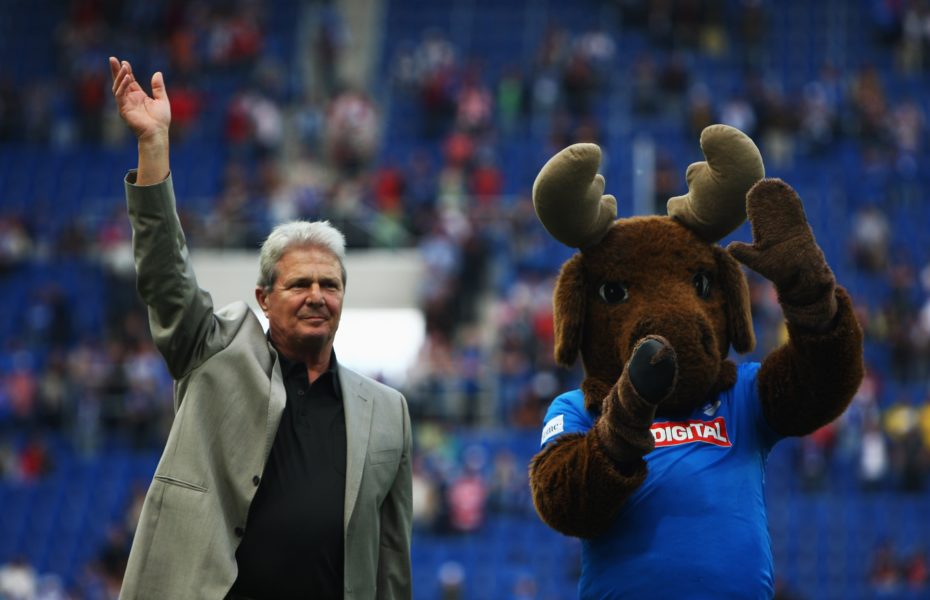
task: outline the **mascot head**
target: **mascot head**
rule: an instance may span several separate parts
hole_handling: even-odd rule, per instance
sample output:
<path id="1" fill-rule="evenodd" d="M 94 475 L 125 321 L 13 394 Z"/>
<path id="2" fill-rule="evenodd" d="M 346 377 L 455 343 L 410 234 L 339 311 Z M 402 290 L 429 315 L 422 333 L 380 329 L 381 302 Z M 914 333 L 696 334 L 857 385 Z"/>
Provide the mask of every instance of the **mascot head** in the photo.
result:
<path id="1" fill-rule="evenodd" d="M 672 344 L 678 357 L 679 371 L 674 392 L 658 406 L 658 414 L 670 415 L 694 410 L 710 395 L 735 384 L 736 366 L 726 358 L 731 347 L 742 354 L 754 347 L 747 282 L 738 262 L 716 243 L 746 221 L 745 194 L 765 173 L 759 149 L 745 134 L 731 127 L 713 124 L 701 133 L 701 147 L 706 160 L 690 165 L 687 171 L 688 194 L 668 200 L 667 216 L 617 218 L 616 198 L 604 194 L 605 180 L 597 171 L 602 157 L 598 145 L 577 143 L 559 152 L 543 166 L 533 186 L 533 204 L 541 222 L 553 238 L 580 251 L 562 266 L 554 293 L 555 358 L 563 367 L 572 365 L 580 352 L 585 374 L 582 385 L 588 410 L 599 413 L 601 402 L 619 378 L 637 341 L 649 334 L 663 336 Z"/>

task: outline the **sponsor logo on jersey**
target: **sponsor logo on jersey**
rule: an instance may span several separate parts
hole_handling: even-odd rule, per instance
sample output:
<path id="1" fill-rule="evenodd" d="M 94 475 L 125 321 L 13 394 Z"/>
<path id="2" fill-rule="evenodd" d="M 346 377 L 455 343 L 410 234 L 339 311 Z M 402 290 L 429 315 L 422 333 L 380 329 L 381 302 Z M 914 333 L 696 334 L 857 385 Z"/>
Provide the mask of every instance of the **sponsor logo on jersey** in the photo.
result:
<path id="1" fill-rule="evenodd" d="M 558 415 L 546 423 L 543 430 L 541 441 L 541 445 L 546 443 L 550 439 L 556 435 L 564 431 L 564 415 Z"/>
<path id="2" fill-rule="evenodd" d="M 725 420 L 722 416 L 709 421 L 697 420 L 691 420 L 684 422 L 670 422 L 654 423 L 651 427 L 651 431 L 655 439 L 656 448 L 694 443 L 706 443 L 723 447 L 730 447 L 731 443 L 727 433 Z"/>

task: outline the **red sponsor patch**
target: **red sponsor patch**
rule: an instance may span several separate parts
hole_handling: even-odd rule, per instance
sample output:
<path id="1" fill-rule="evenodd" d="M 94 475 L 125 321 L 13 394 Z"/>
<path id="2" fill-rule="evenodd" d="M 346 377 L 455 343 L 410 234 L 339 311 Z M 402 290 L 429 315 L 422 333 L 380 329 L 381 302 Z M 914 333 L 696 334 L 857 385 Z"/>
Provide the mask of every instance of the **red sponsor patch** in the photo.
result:
<path id="1" fill-rule="evenodd" d="M 656 423 L 651 426 L 651 431 L 655 439 L 656 448 L 701 442 L 724 447 L 730 447 L 731 443 L 728 437 L 724 417 L 718 417 L 710 421 L 694 420 L 683 422 L 670 422 Z"/>

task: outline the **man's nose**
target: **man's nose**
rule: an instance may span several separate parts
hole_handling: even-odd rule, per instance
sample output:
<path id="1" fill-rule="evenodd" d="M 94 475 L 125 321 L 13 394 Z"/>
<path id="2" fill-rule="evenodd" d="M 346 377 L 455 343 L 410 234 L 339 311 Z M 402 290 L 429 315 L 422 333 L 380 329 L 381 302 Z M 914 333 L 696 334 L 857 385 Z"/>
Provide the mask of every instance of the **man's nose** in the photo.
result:
<path id="1" fill-rule="evenodd" d="M 310 287 L 307 295 L 306 302 L 310 304 L 318 304 L 322 303 L 323 299 L 322 291 L 320 285 L 316 283 L 312 283 Z"/>

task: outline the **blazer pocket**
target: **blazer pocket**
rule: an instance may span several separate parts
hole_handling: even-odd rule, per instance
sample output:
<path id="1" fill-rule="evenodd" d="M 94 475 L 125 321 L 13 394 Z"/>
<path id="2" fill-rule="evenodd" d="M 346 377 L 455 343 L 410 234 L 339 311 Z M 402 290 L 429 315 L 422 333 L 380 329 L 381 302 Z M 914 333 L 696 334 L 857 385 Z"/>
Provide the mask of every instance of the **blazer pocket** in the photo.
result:
<path id="1" fill-rule="evenodd" d="M 373 465 L 384 463 L 397 462 L 401 453 L 401 448 L 394 448 L 396 449 L 391 449 L 372 451 L 369 454 L 369 463 Z"/>
<path id="2" fill-rule="evenodd" d="M 156 474 L 153 478 L 167 484 L 203 493 L 208 492 L 207 488 L 201 485 L 178 479 L 168 476 Z"/>

